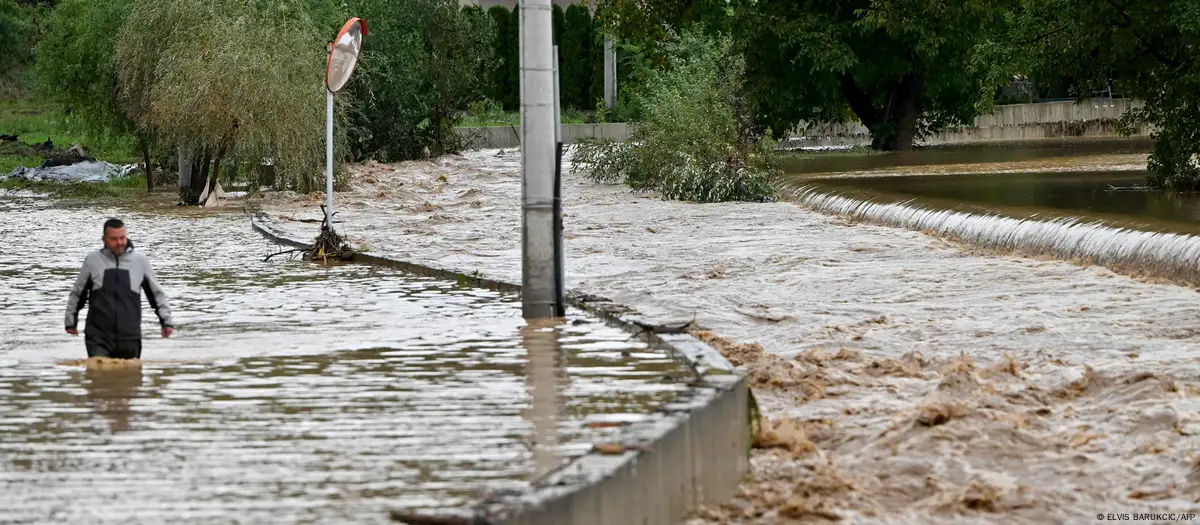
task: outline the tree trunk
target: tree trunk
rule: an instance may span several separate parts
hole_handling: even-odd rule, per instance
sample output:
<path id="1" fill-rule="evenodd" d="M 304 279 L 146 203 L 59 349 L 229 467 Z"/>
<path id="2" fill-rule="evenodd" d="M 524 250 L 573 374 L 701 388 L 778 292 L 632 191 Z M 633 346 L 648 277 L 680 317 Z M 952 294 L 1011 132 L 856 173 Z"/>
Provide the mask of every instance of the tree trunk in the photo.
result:
<path id="1" fill-rule="evenodd" d="M 216 191 L 215 190 L 220 170 L 221 162 L 221 157 L 219 154 L 214 161 L 211 175 L 208 180 L 208 187 L 210 192 Z"/>
<path id="2" fill-rule="evenodd" d="M 917 133 L 917 128 L 921 112 L 921 102 L 925 92 L 925 80 L 923 76 L 915 76 L 910 74 L 905 76 L 894 90 L 893 107 L 889 115 L 889 126 L 891 133 L 885 138 L 882 149 L 886 151 L 906 151 L 911 150 Z"/>
<path id="3" fill-rule="evenodd" d="M 202 156 L 198 156 L 200 160 L 200 164 L 199 169 L 194 169 L 191 183 L 194 190 L 198 196 L 203 190 L 206 183 L 210 172 L 210 164 L 212 159 L 210 153 L 206 152 Z"/>
<path id="4" fill-rule="evenodd" d="M 921 103 L 926 89 L 926 80 L 924 75 L 907 74 L 889 89 L 882 108 L 875 107 L 870 96 L 862 91 L 850 75 L 844 74 L 840 79 L 841 89 L 847 102 L 863 124 L 869 129 L 872 137 L 871 149 L 886 151 L 902 151 L 911 150 L 916 137 L 922 109 Z"/>

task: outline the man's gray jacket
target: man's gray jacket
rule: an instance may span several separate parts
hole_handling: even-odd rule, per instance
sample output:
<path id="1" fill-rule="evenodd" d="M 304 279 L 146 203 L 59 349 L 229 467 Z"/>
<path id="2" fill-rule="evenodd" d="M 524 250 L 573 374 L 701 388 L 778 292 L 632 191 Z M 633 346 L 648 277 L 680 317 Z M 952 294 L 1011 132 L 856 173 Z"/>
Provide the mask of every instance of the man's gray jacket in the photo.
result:
<path id="1" fill-rule="evenodd" d="M 145 290 L 150 305 L 155 311 L 163 328 L 172 326 L 172 318 L 166 295 L 160 287 L 151 265 L 145 256 L 134 251 L 133 243 L 129 242 L 123 254 L 116 256 L 106 248 L 90 252 L 86 257 L 79 274 L 69 295 L 65 319 L 66 329 L 74 329 L 77 325 L 79 313 L 90 300 L 85 331 L 89 336 L 117 340 L 141 340 L 141 290 Z"/>

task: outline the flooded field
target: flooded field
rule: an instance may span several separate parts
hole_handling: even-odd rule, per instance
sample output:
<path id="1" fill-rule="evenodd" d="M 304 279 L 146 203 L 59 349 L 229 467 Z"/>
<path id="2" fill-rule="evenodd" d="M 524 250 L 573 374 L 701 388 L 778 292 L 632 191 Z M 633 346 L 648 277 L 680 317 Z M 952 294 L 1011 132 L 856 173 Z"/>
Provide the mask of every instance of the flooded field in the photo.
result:
<path id="1" fill-rule="evenodd" d="M 279 256 L 266 263 L 263 257 L 279 249 L 251 231 L 244 214 L 157 209 L 91 209 L 31 198 L 0 198 L 5 247 L 0 256 L 0 435 L 0 523 L 384 522 L 389 508 L 461 505 L 491 490 L 511 489 L 620 432 L 619 424 L 654 417 L 652 410 L 684 393 L 687 376 L 669 356 L 573 311 L 562 325 L 526 326 L 517 297 L 355 264 L 321 266 Z M 143 361 L 134 364 L 86 363 L 82 339 L 66 335 L 61 324 L 68 290 L 86 252 L 99 246 L 100 226 L 109 215 L 124 218 L 136 249 L 148 255 L 171 301 L 178 330 L 171 339 L 160 339 L 152 312 L 144 310 Z"/>

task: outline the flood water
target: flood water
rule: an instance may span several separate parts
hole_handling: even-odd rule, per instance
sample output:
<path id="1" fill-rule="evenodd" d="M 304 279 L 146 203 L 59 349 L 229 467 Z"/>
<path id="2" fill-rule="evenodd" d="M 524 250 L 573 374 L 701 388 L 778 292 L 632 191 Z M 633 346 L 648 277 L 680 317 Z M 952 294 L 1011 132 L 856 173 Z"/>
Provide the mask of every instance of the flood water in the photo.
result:
<path id="1" fill-rule="evenodd" d="M 1200 233 L 1200 197 L 1168 191 L 1151 190 L 1145 187 L 1146 171 L 1129 167 L 1130 160 L 1141 160 L 1153 145 L 1143 140 L 1092 140 L 990 145 L 942 146 L 895 154 L 852 155 L 836 154 L 790 160 L 787 165 L 795 173 L 789 181 L 793 186 L 809 186 L 845 196 L 891 202 L 911 200 L 914 205 L 979 213 L 996 213 L 1021 218 L 1074 218 L 1098 221 L 1119 227 L 1192 234 Z"/>
<path id="2" fill-rule="evenodd" d="M 527 327 L 517 297 L 359 264 L 325 266 L 279 257 L 264 263 L 264 256 L 279 249 L 252 232 L 244 215 L 193 210 L 89 208 L 34 198 L 0 198 L 5 249 L 0 251 L 0 459 L 0 523 L 265 522 L 384 523 L 388 509 L 464 505 L 490 490 L 519 489 L 534 477 L 620 432 L 615 425 L 655 417 L 653 410 L 684 395 L 688 373 L 667 355 L 573 310 L 564 324 Z M 99 246 L 100 225 L 109 216 L 123 217 L 137 250 L 147 254 L 169 296 L 178 332 L 161 340 L 153 313 L 146 306 L 141 366 L 111 367 L 85 366 L 83 340 L 64 334 L 62 318 L 69 288 L 86 252 Z"/>
<path id="3" fill-rule="evenodd" d="M 998 163 L 1052 159 L 1148 154 L 1153 148 L 1153 142 L 1145 138 L 1079 138 L 1075 139 L 1052 139 L 1036 141 L 984 142 L 953 145 L 941 145 L 921 147 L 910 151 L 881 154 L 848 154 L 834 150 L 827 153 L 811 155 L 785 155 L 782 161 L 786 172 L 799 174 L 834 173 L 893 168 L 901 166 L 935 166 L 959 164 Z"/>
<path id="4" fill-rule="evenodd" d="M 1146 157 L 1152 146 L 1145 140 L 1086 139 L 936 147 L 898 154 L 856 154 L 841 152 L 791 157 L 787 164 L 793 171 L 783 182 L 782 194 L 793 201 L 820 211 L 889 226 L 903 227 L 941 234 L 978 247 L 1083 261 L 1189 284 L 1200 284 L 1200 196 L 1145 188 Z"/>

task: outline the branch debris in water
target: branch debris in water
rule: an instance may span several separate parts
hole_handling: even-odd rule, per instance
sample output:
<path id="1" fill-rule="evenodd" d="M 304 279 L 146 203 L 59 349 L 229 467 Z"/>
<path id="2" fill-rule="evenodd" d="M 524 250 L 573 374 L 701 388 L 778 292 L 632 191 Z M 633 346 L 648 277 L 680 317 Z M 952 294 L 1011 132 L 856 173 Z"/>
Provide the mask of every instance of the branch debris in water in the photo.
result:
<path id="1" fill-rule="evenodd" d="M 348 261 L 353 258 L 354 252 L 350 246 L 332 227 L 327 220 L 323 219 L 320 233 L 314 241 L 312 246 L 304 255 L 305 260 L 312 261 L 319 260 L 326 262 L 331 258 Z M 321 204 L 322 216 L 325 216 L 325 206 Z"/>

